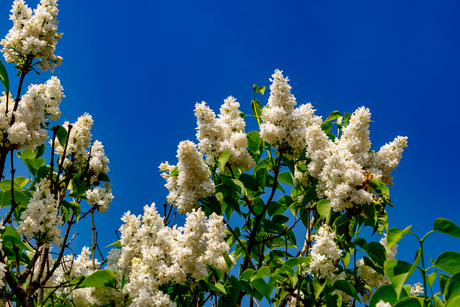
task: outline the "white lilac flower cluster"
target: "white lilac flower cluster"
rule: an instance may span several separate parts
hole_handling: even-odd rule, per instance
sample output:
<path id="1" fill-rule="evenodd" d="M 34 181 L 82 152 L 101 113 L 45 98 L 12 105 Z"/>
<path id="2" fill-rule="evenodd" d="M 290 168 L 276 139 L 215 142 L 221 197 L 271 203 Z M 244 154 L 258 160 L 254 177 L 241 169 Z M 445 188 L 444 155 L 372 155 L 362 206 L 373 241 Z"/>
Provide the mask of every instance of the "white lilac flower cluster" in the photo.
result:
<path id="1" fill-rule="evenodd" d="M 92 179 L 94 180 L 97 179 L 98 175 L 102 173 L 105 174 L 109 171 L 109 167 L 108 166 L 109 160 L 106 156 L 105 154 L 104 147 L 101 142 L 96 140 L 93 144 L 91 148 L 91 157 L 89 163 L 89 168 L 93 175 Z"/>
<path id="2" fill-rule="evenodd" d="M 312 237 L 315 241 L 311 249 L 310 248 L 310 253 L 312 258 L 308 268 L 306 270 L 307 273 L 313 274 L 319 277 L 324 278 L 328 277 L 333 279 L 334 273 L 337 269 L 335 263 L 342 255 L 342 250 L 338 248 L 334 240 L 335 232 L 331 232 L 328 227 L 329 226 L 325 225 L 320 227 L 316 234 L 312 235 Z"/>
<path id="3" fill-rule="evenodd" d="M 360 280 L 362 280 L 367 287 L 365 289 L 365 293 L 362 294 L 362 299 L 363 303 L 368 304 L 375 290 L 376 290 L 381 286 L 390 282 L 386 275 L 382 277 L 375 270 L 369 266 L 365 265 L 363 257 L 357 261 L 358 272 L 357 272 Z M 397 249 L 398 245 L 396 244 L 393 245 L 389 251 L 387 248 L 387 240 L 386 235 L 380 239 L 380 244 L 384 246 L 386 250 L 388 260 L 394 260 L 397 253 Z M 374 263 L 374 265 L 379 266 L 378 264 Z"/>
<path id="4" fill-rule="evenodd" d="M 391 304 L 382 300 L 380 300 L 376 305 L 376 307 L 392 307 Z"/>
<path id="5" fill-rule="evenodd" d="M 90 146 L 91 138 L 91 127 L 93 123 L 92 116 L 86 113 L 79 117 L 76 123 L 73 124 L 68 137 L 68 142 L 64 157 L 63 158 L 65 146 L 61 145 L 56 136 L 54 143 L 55 149 L 55 153 L 60 156 L 60 159 L 64 159 L 63 165 L 65 169 L 71 164 L 78 170 L 84 167 L 89 155 L 87 150 Z M 66 121 L 62 126 L 68 131 L 70 123 Z"/>
<path id="6" fill-rule="evenodd" d="M 167 161 L 161 164 L 159 168 L 163 173 L 160 175 L 168 182 L 164 185 L 169 191 L 167 198 L 168 203 L 173 205 L 178 208 L 179 213 L 184 213 L 189 212 L 197 205 L 199 198 L 209 196 L 215 191 L 215 184 L 210 178 L 211 173 L 209 167 L 204 163 L 202 154 L 198 150 L 195 144 L 190 141 L 183 141 L 179 144 L 177 154 L 178 162 L 177 166 L 178 174 L 172 174 L 177 167 L 173 165 L 169 165 Z"/>
<path id="7" fill-rule="evenodd" d="M 103 213 L 107 212 L 109 205 L 112 201 L 114 197 L 112 193 L 111 185 L 110 184 L 106 182 L 103 186 L 97 186 L 92 189 L 87 190 L 86 192 L 86 196 L 88 200 L 89 205 L 93 207 L 94 206 L 96 207 L 99 212 Z"/>
<path id="8" fill-rule="evenodd" d="M 162 285 L 174 281 L 178 283 L 187 282 L 190 278 L 197 279 L 208 275 L 207 265 L 211 265 L 223 272 L 229 271 L 222 254 L 229 252 L 229 246 L 224 242 L 225 228 L 222 224 L 222 217 L 213 213 L 208 219 L 201 209 L 190 211 L 187 215 L 184 227 L 167 227 L 157 211 L 154 204 L 151 206 L 144 206 L 144 216 L 135 216 L 127 212 L 122 219 L 126 223 L 120 227 L 122 251 L 117 263 L 117 269 L 122 271 L 126 270 L 127 282 L 124 290 L 133 298 L 130 306 L 177 306 L 170 298 L 158 288 Z"/>
<path id="9" fill-rule="evenodd" d="M 22 212 L 20 221 L 17 228 L 18 233 L 27 237 L 32 237 L 38 242 L 48 244 L 52 243 L 56 246 L 60 245 L 62 241 L 60 230 L 58 228 L 62 222 L 58 213 L 57 203 L 54 195 L 50 190 L 50 182 L 47 178 L 43 178 L 39 183 L 35 184 L 35 189 L 26 210 Z"/>
<path id="10" fill-rule="evenodd" d="M 305 147 L 306 132 L 308 127 L 314 124 L 321 125 L 321 118 L 314 115 L 314 109 L 310 103 L 302 105 L 297 108 L 294 108 L 297 104 L 295 97 L 291 93 L 291 87 L 288 83 L 288 77 L 284 78 L 281 71 L 276 70 L 272 76 L 270 88 L 270 95 L 267 106 L 262 109 L 262 118 L 263 122 L 260 127 L 260 137 L 273 147 L 288 146 L 292 148 L 294 156 L 299 154 Z"/>
<path id="11" fill-rule="evenodd" d="M 213 166 L 215 165 L 214 156 L 218 158 L 223 153 L 229 149 L 230 155 L 228 162 L 233 168 L 242 168 L 248 170 L 252 168 L 255 164 L 247 149 L 248 143 L 245 131 L 245 123 L 243 118 L 241 118 L 239 108 L 240 104 L 236 101 L 234 97 L 229 96 L 224 102 L 220 109 L 220 113 L 217 119 L 214 112 L 207 106 L 205 102 L 200 103 L 196 103 L 195 110 L 195 115 L 197 118 L 197 138 L 199 142 L 198 146 L 203 154 L 205 155 L 207 164 Z"/>
<path id="12" fill-rule="evenodd" d="M 327 197 L 331 202 L 331 206 L 335 212 L 340 212 L 357 204 L 364 204 L 372 202 L 374 194 L 363 188 L 365 180 L 365 174 L 366 170 L 376 175 L 379 180 L 387 184 L 391 184 L 391 172 L 399 163 L 403 151 L 407 146 L 407 137 L 397 137 L 393 142 L 382 147 L 378 154 L 370 150 L 369 129 L 370 113 L 367 108 L 360 107 L 352 115 L 348 125 L 343 130 L 342 136 L 333 142 L 328 137 L 319 124 L 314 124 L 307 129 L 306 137 L 307 147 L 306 156 L 312 160 L 309 166 L 309 171 L 312 176 L 318 179 L 317 192 L 319 197 Z"/>
<path id="13" fill-rule="evenodd" d="M 16 111 L 14 111 L 14 100 L 10 95 L 8 98 L 8 113 L 6 113 L 6 96 L 1 97 L 0 110 L 0 131 L 0 141 L 7 141 L 11 144 L 17 145 L 18 149 L 34 149 L 44 143 L 47 138 L 47 131 L 43 128 L 48 120 L 55 120 L 59 118 L 61 114 L 59 109 L 59 105 L 63 97 L 63 89 L 57 77 L 53 77 L 44 84 L 36 84 L 30 85 L 27 92 L 22 97 Z M 6 140 L 3 139 L 3 135 L 7 136 Z"/>
<path id="14" fill-rule="evenodd" d="M 414 284 L 410 291 L 410 295 L 412 296 L 416 296 L 420 295 L 424 293 L 424 288 L 420 282 Z"/>
<path id="15" fill-rule="evenodd" d="M 33 13 L 31 8 L 28 7 L 23 0 L 14 0 L 10 18 L 13 22 L 13 26 L 10 30 L 5 38 L 1 40 L 2 50 L 6 61 L 10 63 L 17 63 L 21 64 L 32 59 L 38 59 L 37 66 L 43 71 L 49 70 L 53 71 L 56 66 L 60 65 L 62 58 L 54 54 L 56 43 L 62 37 L 62 33 L 57 33 L 57 26 L 58 22 L 56 18 L 58 13 L 57 4 L 57 0 L 42 0 Z"/>
<path id="16" fill-rule="evenodd" d="M 72 299 L 73 303 L 78 307 L 92 306 L 96 306 L 96 300 L 93 294 L 95 288 L 86 288 L 71 290 L 71 288 L 65 287 L 59 287 L 61 284 L 80 276 L 88 276 L 95 272 L 101 263 L 95 258 L 94 267 L 91 257 L 90 259 L 91 253 L 89 247 L 83 247 L 80 255 L 75 260 L 75 255 L 67 255 L 62 258 L 60 266 L 56 270 L 51 279 L 48 280 L 46 286 L 48 287 L 58 287 L 56 291 L 57 297 L 61 296 Z M 38 270 L 41 263 L 41 256 L 35 264 L 35 269 Z M 53 260 L 50 254 L 49 261 L 49 265 L 53 266 Z"/>

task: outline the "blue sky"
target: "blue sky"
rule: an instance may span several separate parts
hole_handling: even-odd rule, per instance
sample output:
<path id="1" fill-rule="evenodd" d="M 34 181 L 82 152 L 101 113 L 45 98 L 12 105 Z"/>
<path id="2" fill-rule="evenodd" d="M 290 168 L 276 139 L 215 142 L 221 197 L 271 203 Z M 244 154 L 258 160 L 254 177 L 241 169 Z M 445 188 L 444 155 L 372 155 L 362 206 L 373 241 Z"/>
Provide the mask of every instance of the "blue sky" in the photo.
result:
<path id="1" fill-rule="evenodd" d="M 159 163 L 167 160 L 175 165 L 177 145 L 181 140 L 195 140 L 196 123 L 193 113 L 195 103 L 205 101 L 216 111 L 229 95 L 236 97 L 245 113 L 249 113 L 253 84 L 269 86 L 269 78 L 275 69 L 281 69 L 291 80 L 292 91 L 299 104 L 311 102 L 324 119 L 332 110 L 351 113 L 363 104 L 372 111 L 371 140 L 376 149 L 400 135 L 409 137 L 408 147 L 396 172 L 391 197 L 397 207 L 388 209 L 391 227 L 403 228 L 413 224 L 413 231 L 422 236 L 431 229 L 435 218 L 445 217 L 460 225 L 460 217 L 457 176 L 460 172 L 458 115 L 460 111 L 460 52 L 459 1 L 250 1 L 92 1 L 59 1 L 59 30 L 64 33 L 55 53 L 63 57 L 62 65 L 53 73 L 60 78 L 66 97 L 61 104 L 62 116 L 58 123 L 68 120 L 73 123 L 82 113 L 89 112 L 94 118 L 93 138 L 102 141 L 109 159 L 115 198 L 108 212 L 97 217 L 99 236 L 99 244 L 104 247 L 116 240 L 115 231 L 121 224 L 120 218 L 127 210 L 140 215 L 144 205 L 154 202 L 160 206 L 167 193 L 158 170 Z M 435 233 L 427 242 L 427 259 L 437 257 L 441 251 L 452 249 L 459 251 L 459 240 Z M 406 238 L 400 245 L 399 259 L 411 261 L 417 247 L 416 239 Z M 0 1 L 0 32 L 5 35 L 13 24 L 8 19 L 11 2 Z M 81 245 L 90 245 L 90 225 L 81 227 L 75 241 L 77 254 Z M 29 83 L 44 83 L 51 75 L 47 73 L 39 76 L 30 75 L 25 80 Z M 15 73 L 12 65 L 7 65 L 12 80 Z M 264 106 L 268 98 L 268 92 L 260 98 Z M 39 1 L 28 0 L 28 4 L 34 8 Z M 255 122 L 248 122 L 248 130 L 254 130 Z"/>

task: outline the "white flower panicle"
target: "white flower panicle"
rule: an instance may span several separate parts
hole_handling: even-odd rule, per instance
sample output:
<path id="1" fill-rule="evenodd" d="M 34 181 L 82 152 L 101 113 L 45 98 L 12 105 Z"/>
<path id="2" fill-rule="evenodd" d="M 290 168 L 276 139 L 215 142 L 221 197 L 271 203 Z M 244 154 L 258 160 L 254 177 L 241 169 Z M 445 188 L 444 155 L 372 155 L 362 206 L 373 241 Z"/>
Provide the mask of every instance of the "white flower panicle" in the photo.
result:
<path id="1" fill-rule="evenodd" d="M 392 180 L 391 172 L 398 166 L 401 159 L 404 148 L 408 148 L 407 141 L 407 137 L 397 136 L 394 141 L 385 145 L 380 148 L 379 153 L 372 152 L 372 159 L 370 169 L 371 172 L 376 174 L 379 180 L 389 185 L 393 185 Z"/>
<path id="2" fill-rule="evenodd" d="M 71 164 L 78 170 L 84 167 L 87 160 L 88 160 L 89 154 L 87 150 L 90 146 L 91 138 L 91 127 L 93 123 L 92 116 L 86 113 L 79 117 L 76 123 L 73 124 L 68 137 L 68 142 L 64 157 L 63 158 L 64 150 L 64 146 L 61 145 L 56 136 L 54 143 L 55 149 L 55 153 L 60 156 L 60 159 L 65 159 L 63 165 L 65 169 Z M 69 132 L 69 122 L 66 121 L 62 126 Z"/>
<path id="3" fill-rule="evenodd" d="M 270 95 L 267 106 L 262 109 L 262 118 L 263 122 L 260 127 L 260 134 L 261 138 L 271 145 L 276 147 L 281 146 L 291 146 L 295 155 L 299 154 L 305 147 L 306 130 L 309 125 L 321 123 L 321 118 L 314 115 L 314 110 L 311 104 L 302 105 L 298 108 L 294 109 L 297 104 L 295 97 L 291 93 L 291 87 L 288 83 L 289 79 L 282 76 L 282 71 L 276 70 L 272 76 L 270 88 Z"/>
<path id="4" fill-rule="evenodd" d="M 2 50 L 6 61 L 10 63 L 15 63 L 24 64 L 25 61 L 30 61 L 37 58 L 37 66 L 43 71 L 49 70 L 54 71 L 55 67 L 60 65 L 62 58 L 54 54 L 56 43 L 62 37 L 62 33 L 57 33 L 57 15 L 58 11 L 57 6 L 57 0 L 41 0 L 34 12 L 27 6 L 23 0 L 14 0 L 10 18 L 13 22 L 13 26 L 8 33 L 5 38 L 1 40 Z"/>
<path id="5" fill-rule="evenodd" d="M 342 255 L 342 250 L 338 248 L 334 240 L 335 232 L 330 232 L 328 227 L 329 226 L 325 225 L 320 228 L 316 234 L 312 236 L 315 241 L 310 251 L 312 259 L 309 265 L 309 267 L 306 271 L 309 273 L 319 276 L 322 278 L 328 277 L 331 278 L 335 277 L 333 273 L 338 269 L 335 267 L 335 263 Z"/>
<path id="6" fill-rule="evenodd" d="M 55 195 L 50 191 L 50 181 L 44 177 L 40 182 L 35 185 L 35 189 L 26 210 L 21 213 L 21 220 L 17 228 L 18 233 L 27 237 L 33 237 L 38 242 L 49 244 L 52 243 L 56 246 L 58 246 L 62 243 L 61 233 L 58 228 L 62 223 L 58 214 L 57 203 L 55 199 Z"/>
<path id="7" fill-rule="evenodd" d="M 91 155 L 89 169 L 94 173 L 93 178 L 93 179 L 97 179 L 97 176 L 102 173 L 105 174 L 109 171 L 109 167 L 108 166 L 109 160 L 106 156 L 105 154 L 104 147 L 101 142 L 96 140 L 93 144 L 91 148 Z"/>
<path id="8" fill-rule="evenodd" d="M 153 203 L 152 206 L 144 206 L 144 216 L 136 216 L 126 213 L 122 219 L 126 223 L 120 228 L 121 234 L 121 243 L 123 247 L 118 262 L 118 267 L 122 272 L 126 269 L 128 280 L 125 291 L 133 298 L 131 306 L 176 306 L 167 295 L 158 289 L 162 285 L 174 281 L 180 283 L 207 276 L 207 264 L 212 265 L 223 272 L 229 271 L 221 254 L 229 252 L 229 247 L 224 240 L 224 231 L 221 217 L 214 214 L 207 219 L 201 209 L 190 211 L 187 215 L 184 227 L 170 228 L 164 225 L 163 220 L 158 213 Z"/>
<path id="9" fill-rule="evenodd" d="M 233 168 L 243 168 L 247 170 L 251 169 L 255 164 L 247 149 L 248 143 L 246 135 L 244 131 L 245 125 L 243 118 L 241 118 L 239 108 L 240 105 L 233 96 L 229 96 L 224 102 L 220 109 L 220 113 L 217 118 L 214 112 L 207 106 L 205 102 L 197 103 L 195 107 L 195 115 L 197 118 L 197 138 L 199 142 L 198 146 L 203 154 L 206 156 L 206 161 L 210 166 L 215 166 L 214 156 L 218 157 L 223 153 L 229 149 L 230 155 L 228 162 Z"/>
<path id="10" fill-rule="evenodd" d="M 376 305 L 376 307 L 392 307 L 391 304 L 382 300 L 380 300 Z"/>
<path id="11" fill-rule="evenodd" d="M 162 163 L 160 166 L 160 171 L 166 171 L 170 174 L 163 173 L 161 176 L 167 180 L 165 186 L 169 191 L 167 198 L 168 203 L 173 205 L 178 208 L 179 213 L 189 212 L 197 205 L 200 198 L 212 195 L 215 189 L 215 184 L 210 178 L 211 173 L 209 167 L 204 163 L 202 155 L 198 150 L 193 142 L 189 141 L 182 141 L 178 147 L 177 156 L 179 161 L 177 166 L 178 170 L 178 175 L 169 176 L 176 166 Z"/>
<path id="12" fill-rule="evenodd" d="M 370 300 L 375 290 L 376 290 L 381 286 L 390 282 L 386 274 L 382 277 L 375 271 L 372 267 L 365 265 L 363 257 L 357 261 L 358 271 L 357 271 L 359 278 L 369 287 L 366 287 L 365 291 L 361 296 L 363 303 L 367 304 Z M 380 239 L 380 244 L 384 246 L 387 253 L 387 260 L 394 260 L 397 253 L 397 249 L 398 245 L 396 244 L 393 245 L 389 251 L 387 248 L 387 241 L 386 234 Z M 382 269 L 384 268 L 374 262 L 374 265 L 381 267 Z"/>
<path id="13" fill-rule="evenodd" d="M 55 120 L 59 118 L 61 114 L 59 107 L 60 102 L 64 96 L 62 87 L 59 80 L 54 76 L 44 84 L 34 84 L 29 86 L 28 90 L 21 99 L 16 111 L 13 112 L 14 106 L 14 101 L 10 95 L 8 106 L 8 115 L 5 115 L 6 109 L 6 96 L 2 97 L 0 108 L 2 114 L 0 117 L 0 126 L 1 134 L 7 134 L 8 143 L 17 145 L 19 149 L 35 149 L 35 147 L 42 145 L 47 138 L 47 132 L 43 127 L 48 120 Z M 14 123 L 10 126 L 11 121 L 14 113 Z"/>
<path id="14" fill-rule="evenodd" d="M 88 202 L 92 207 L 95 206 L 99 212 L 103 213 L 107 212 L 109 205 L 112 201 L 114 197 L 112 194 L 112 190 L 111 187 L 113 186 L 106 182 L 101 188 L 101 186 L 97 186 L 92 189 L 87 190 L 86 192 L 86 196 L 88 200 Z"/>
<path id="15" fill-rule="evenodd" d="M 363 205 L 373 201 L 373 194 L 371 189 L 365 187 L 365 182 L 370 180 L 369 174 L 374 173 L 383 183 L 391 184 L 391 172 L 398 164 L 402 155 L 403 148 L 407 147 L 407 137 L 398 137 L 393 143 L 383 146 L 378 153 L 369 151 L 371 146 L 369 134 L 370 111 L 366 108 L 360 107 L 351 116 L 348 125 L 343 128 L 342 136 L 333 142 L 328 137 L 319 124 L 313 124 L 307 128 L 306 137 L 307 148 L 306 156 L 312 160 L 308 165 L 310 175 L 318 179 L 317 192 L 319 197 L 326 196 L 331 202 L 331 206 L 335 212 L 341 212 L 356 205 Z"/>
<path id="16" fill-rule="evenodd" d="M 420 295 L 424 293 L 424 288 L 420 282 L 414 284 L 410 291 L 410 295 L 413 296 L 415 296 Z"/>

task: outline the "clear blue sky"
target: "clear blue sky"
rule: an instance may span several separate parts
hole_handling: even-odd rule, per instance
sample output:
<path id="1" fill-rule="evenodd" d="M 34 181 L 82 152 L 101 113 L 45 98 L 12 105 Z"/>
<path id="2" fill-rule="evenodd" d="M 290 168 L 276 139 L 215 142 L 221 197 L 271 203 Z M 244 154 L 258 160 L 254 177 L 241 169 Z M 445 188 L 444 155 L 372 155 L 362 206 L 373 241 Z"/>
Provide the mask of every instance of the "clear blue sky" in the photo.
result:
<path id="1" fill-rule="evenodd" d="M 158 171 L 159 164 L 167 160 L 175 165 L 177 144 L 183 139 L 195 140 L 194 104 L 204 100 L 216 111 L 227 96 L 232 95 L 241 103 L 243 112 L 249 113 L 253 84 L 269 86 L 269 78 L 276 68 L 291 78 L 292 92 L 300 103 L 311 102 L 324 119 L 333 109 L 350 113 L 364 104 L 372 112 L 371 139 L 376 150 L 398 135 L 409 136 L 409 147 L 396 171 L 391 196 L 397 207 L 388 209 L 391 227 L 404 228 L 412 223 L 414 232 L 422 236 L 432 228 L 435 217 L 445 217 L 460 225 L 458 175 L 460 171 L 459 152 L 460 42 L 460 3 L 456 1 L 141 1 L 83 1 L 59 1 L 59 30 L 65 34 L 58 44 L 56 54 L 63 56 L 62 66 L 54 71 L 63 84 L 66 97 L 61 104 L 63 115 L 58 123 L 67 120 L 73 122 L 86 111 L 94 117 L 93 138 L 103 142 L 110 161 L 110 172 L 115 198 L 108 212 L 97 217 L 98 230 L 109 233 L 99 236 L 99 244 L 104 247 L 116 240 L 115 231 L 121 224 L 120 218 L 127 209 L 139 215 L 143 206 L 155 202 L 160 206 L 167 193 Z M 428 258 L 435 258 L 442 250 L 451 249 L 459 251 L 459 241 L 436 233 L 427 242 Z M 8 19 L 11 2 L 4 0 L 0 2 L 0 31 L 4 36 L 12 25 Z M 416 240 L 407 238 L 400 245 L 400 259 L 412 261 L 417 245 Z M 75 241 L 76 246 L 90 245 L 90 230 L 87 224 Z M 26 82 L 43 83 L 49 78 L 49 74 L 27 77 Z M 28 0 L 28 4 L 34 8 L 39 1 Z M 13 67 L 9 64 L 10 78 L 14 76 Z M 267 92 L 260 101 L 266 105 Z"/>

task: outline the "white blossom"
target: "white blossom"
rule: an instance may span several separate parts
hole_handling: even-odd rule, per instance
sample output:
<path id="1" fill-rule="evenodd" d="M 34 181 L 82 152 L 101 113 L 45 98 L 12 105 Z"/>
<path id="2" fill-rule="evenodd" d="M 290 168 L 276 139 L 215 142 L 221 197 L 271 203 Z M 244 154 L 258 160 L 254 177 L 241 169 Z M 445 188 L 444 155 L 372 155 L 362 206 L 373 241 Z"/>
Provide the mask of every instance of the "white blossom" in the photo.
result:
<path id="1" fill-rule="evenodd" d="M 284 146 L 288 146 L 292 148 L 295 157 L 305 148 L 306 130 L 308 126 L 321 123 L 321 118 L 314 115 L 314 110 L 310 103 L 302 105 L 298 108 L 294 109 L 297 104 L 295 97 L 291 93 L 291 87 L 288 83 L 288 77 L 284 78 L 281 71 L 276 70 L 272 76 L 270 88 L 270 95 L 267 106 L 262 109 L 262 118 L 263 122 L 260 126 L 260 135 L 266 142 L 275 147 Z"/>
<path id="2" fill-rule="evenodd" d="M 415 284 L 411 287 L 410 294 L 411 296 L 415 296 L 420 295 L 424 293 L 424 288 L 420 282 L 419 282 Z"/>
<path id="3" fill-rule="evenodd" d="M 158 213 L 153 203 L 152 206 L 145 206 L 143 216 L 136 216 L 126 213 L 122 219 L 125 223 L 120 229 L 122 249 L 118 261 L 118 268 L 127 272 L 127 283 L 125 289 L 133 299 L 131 306 L 175 306 L 168 295 L 159 290 L 160 286 L 174 281 L 180 283 L 204 277 L 208 274 L 207 264 L 215 266 L 224 273 L 228 271 L 222 254 L 229 251 L 229 247 L 224 240 L 224 231 L 221 217 L 214 214 L 207 218 L 201 209 L 193 210 L 187 214 L 185 226 L 181 227 L 175 227 L 170 228 L 164 225 L 163 220 Z"/>
<path id="4" fill-rule="evenodd" d="M 60 156 L 60 159 L 64 159 L 63 167 L 66 168 L 71 165 L 75 167 L 77 171 L 84 167 L 89 155 L 87 150 L 90 146 L 91 136 L 91 127 L 93 123 L 92 116 L 86 113 L 79 117 L 76 123 L 73 124 L 68 137 L 68 142 L 64 158 L 63 155 L 65 146 L 61 145 L 57 137 L 54 142 L 55 149 L 55 153 Z M 66 121 L 62 126 L 68 131 L 70 123 Z"/>
<path id="5" fill-rule="evenodd" d="M 102 186 L 97 186 L 92 189 L 90 189 L 86 191 L 86 195 L 88 200 L 88 202 L 91 206 L 95 206 L 99 212 L 103 213 L 107 212 L 109 204 L 110 204 L 114 197 L 112 194 L 111 184 L 107 183 L 103 183 L 105 184 L 101 187 Z"/>
<path id="6" fill-rule="evenodd" d="M 27 237 L 33 237 L 38 242 L 49 244 L 52 243 L 56 246 L 58 246 L 62 243 L 61 233 L 58 227 L 62 224 L 58 211 L 55 195 L 50 190 L 50 181 L 44 177 L 40 182 L 35 185 L 35 189 L 26 210 L 22 212 L 21 219 L 17 228 L 18 233 Z"/>
<path id="7" fill-rule="evenodd" d="M 57 0 L 41 0 L 34 12 L 27 6 L 23 0 L 14 0 L 10 18 L 13 22 L 13 26 L 10 30 L 5 38 L 1 40 L 2 50 L 6 61 L 10 63 L 18 63 L 22 64 L 32 59 L 37 59 L 37 66 L 43 71 L 49 70 L 53 71 L 56 66 L 60 65 L 62 58 L 54 54 L 55 46 L 58 40 L 62 37 L 62 33 L 57 33 L 57 26 L 58 22 L 56 18 L 58 13 L 57 4 Z"/>
<path id="8" fill-rule="evenodd" d="M 240 105 L 233 96 L 229 96 L 224 102 L 220 109 L 220 113 L 217 118 L 214 112 L 207 106 L 205 102 L 197 103 L 195 109 L 195 115 L 197 118 L 197 138 L 199 142 L 198 146 L 203 154 L 206 156 L 206 161 L 210 166 L 215 166 L 214 155 L 217 159 L 223 153 L 228 150 L 230 151 L 230 156 L 227 162 L 234 168 L 242 168 L 248 170 L 252 168 L 255 164 L 247 149 L 248 143 L 246 135 L 244 132 L 245 123 L 238 109 Z"/>
<path id="9" fill-rule="evenodd" d="M 382 300 L 380 300 L 376 305 L 376 307 L 392 307 L 391 304 Z"/>
<path id="10" fill-rule="evenodd" d="M 334 240 L 335 232 L 329 232 L 329 226 L 325 225 L 320 228 L 316 234 L 312 235 L 312 237 L 315 241 L 310 251 L 312 259 L 307 270 L 306 269 L 307 273 L 311 273 L 319 277 L 323 278 L 327 277 L 331 278 L 335 275 L 333 274 L 337 269 L 335 266 L 335 262 L 340 258 L 342 254 L 342 250 L 338 248 Z"/>
<path id="11" fill-rule="evenodd" d="M 200 198 L 209 196 L 214 192 L 215 188 L 214 182 L 210 178 L 211 173 L 209 167 L 204 163 L 202 155 L 197 149 L 195 143 L 188 141 L 182 141 L 178 147 L 177 156 L 179 161 L 177 166 L 179 175 L 169 176 L 176 166 L 165 164 L 160 165 L 160 170 L 166 171 L 170 174 L 163 173 L 161 176 L 167 180 L 165 186 L 169 191 L 167 198 L 168 203 L 172 204 L 178 208 L 179 213 L 191 212 L 192 208 L 197 206 Z"/>

